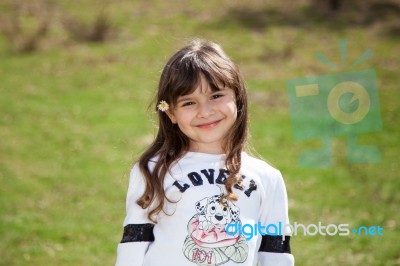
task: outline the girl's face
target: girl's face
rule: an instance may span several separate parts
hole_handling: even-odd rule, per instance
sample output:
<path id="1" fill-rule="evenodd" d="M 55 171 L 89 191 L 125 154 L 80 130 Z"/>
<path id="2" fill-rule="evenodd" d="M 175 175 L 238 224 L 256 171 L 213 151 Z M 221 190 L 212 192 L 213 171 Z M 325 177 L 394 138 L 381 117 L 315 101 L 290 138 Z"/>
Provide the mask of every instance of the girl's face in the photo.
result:
<path id="1" fill-rule="evenodd" d="M 192 94 L 181 96 L 177 99 L 177 103 L 172 110 L 166 111 L 172 123 L 177 124 L 182 132 L 190 139 L 190 151 L 219 154 L 224 152 L 223 145 L 225 137 L 235 122 L 237 117 L 237 109 L 236 105 L 235 94 L 233 90 L 229 88 L 224 88 L 218 91 L 213 92 L 206 80 L 202 77 L 199 85 Z"/>

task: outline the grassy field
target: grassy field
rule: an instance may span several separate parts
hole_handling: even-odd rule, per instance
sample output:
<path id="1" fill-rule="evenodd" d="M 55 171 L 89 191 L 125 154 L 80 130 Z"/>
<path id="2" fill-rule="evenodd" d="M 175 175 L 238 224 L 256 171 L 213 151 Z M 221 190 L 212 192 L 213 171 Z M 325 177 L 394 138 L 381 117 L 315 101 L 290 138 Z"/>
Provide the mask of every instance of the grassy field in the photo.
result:
<path id="1" fill-rule="evenodd" d="M 351 227 L 381 225 L 385 236 L 295 236 L 292 240 L 292 249 L 297 265 L 400 265 L 399 225 L 400 221 L 399 132 L 400 94 L 397 87 L 400 82 L 400 38 L 388 33 L 384 22 L 366 26 L 338 21 L 329 22 L 315 18 L 302 9 L 291 6 L 282 13 L 277 12 L 281 7 L 268 6 L 258 1 L 249 1 L 242 5 L 237 1 L 213 1 L 188 4 L 177 2 L 173 6 L 166 1 L 135 2 L 120 0 L 108 5 L 107 10 L 115 26 L 115 36 L 105 43 L 86 43 L 72 40 L 56 21 L 45 39 L 41 41 L 38 50 L 32 53 L 15 53 L 10 50 L 5 38 L 0 39 L 0 265 L 111 265 L 115 262 L 116 248 L 121 237 L 129 168 L 152 139 L 154 116 L 147 108 L 155 90 L 162 67 L 170 55 L 193 37 L 202 37 L 218 42 L 239 65 L 248 85 L 250 97 L 252 144 L 260 155 L 282 171 L 288 191 L 291 221 L 305 224 L 314 223 L 333 224 L 348 223 Z M 352 70 L 375 69 L 378 81 L 380 106 L 383 130 L 360 136 L 360 143 L 378 146 L 383 157 L 378 164 L 349 164 L 346 158 L 346 137 L 333 139 L 333 167 L 325 169 L 307 169 L 298 166 L 298 157 L 303 150 L 318 147 L 319 140 L 297 142 L 293 139 L 285 86 L 287 79 L 336 72 L 314 58 L 320 50 L 336 63 L 340 63 L 339 38 L 348 40 L 348 65 L 370 48 L 375 55 Z M 65 3 L 58 8 L 85 21 L 90 21 L 101 7 L 94 5 L 100 1 L 84 1 L 79 6 Z"/>

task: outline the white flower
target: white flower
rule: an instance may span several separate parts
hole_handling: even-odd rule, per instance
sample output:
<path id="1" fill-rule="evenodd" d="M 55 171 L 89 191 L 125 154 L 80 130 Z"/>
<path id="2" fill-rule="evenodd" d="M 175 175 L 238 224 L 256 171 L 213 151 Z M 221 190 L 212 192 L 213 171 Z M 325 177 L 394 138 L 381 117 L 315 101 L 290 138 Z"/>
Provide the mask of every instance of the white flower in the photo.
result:
<path id="1" fill-rule="evenodd" d="M 169 108 L 169 106 L 167 102 L 163 100 L 157 105 L 158 110 L 162 111 L 163 112 L 167 111 Z"/>

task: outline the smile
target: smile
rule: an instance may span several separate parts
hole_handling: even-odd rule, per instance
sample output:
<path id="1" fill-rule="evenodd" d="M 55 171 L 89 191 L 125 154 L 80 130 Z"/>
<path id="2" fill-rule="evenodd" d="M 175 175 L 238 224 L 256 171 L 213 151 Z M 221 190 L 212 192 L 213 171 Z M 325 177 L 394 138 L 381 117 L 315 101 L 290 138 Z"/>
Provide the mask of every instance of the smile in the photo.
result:
<path id="1" fill-rule="evenodd" d="M 205 129 L 210 128 L 212 128 L 216 126 L 221 120 L 216 120 L 218 121 L 215 121 L 208 123 L 197 125 L 197 127 Z"/>

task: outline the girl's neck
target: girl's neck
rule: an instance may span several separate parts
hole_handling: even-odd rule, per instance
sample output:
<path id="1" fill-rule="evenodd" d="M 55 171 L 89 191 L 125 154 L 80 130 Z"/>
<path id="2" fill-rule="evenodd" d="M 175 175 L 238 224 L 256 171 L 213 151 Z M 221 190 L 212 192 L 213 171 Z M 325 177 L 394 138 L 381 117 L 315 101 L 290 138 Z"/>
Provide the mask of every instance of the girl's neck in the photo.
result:
<path id="1" fill-rule="evenodd" d="M 224 150 L 218 145 L 191 145 L 189 149 L 190 152 L 194 152 L 212 154 L 225 154 Z"/>

